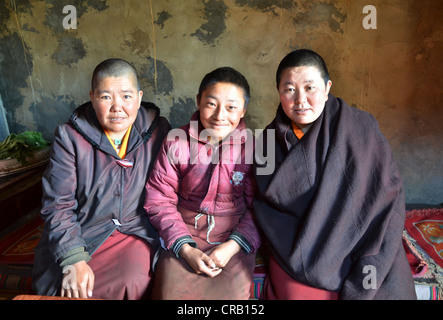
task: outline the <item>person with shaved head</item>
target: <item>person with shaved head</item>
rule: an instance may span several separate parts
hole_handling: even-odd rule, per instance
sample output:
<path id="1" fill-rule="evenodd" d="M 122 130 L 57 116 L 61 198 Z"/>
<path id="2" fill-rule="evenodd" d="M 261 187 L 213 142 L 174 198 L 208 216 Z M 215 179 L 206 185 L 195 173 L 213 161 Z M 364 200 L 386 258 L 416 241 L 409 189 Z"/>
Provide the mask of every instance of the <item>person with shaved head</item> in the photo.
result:
<path id="1" fill-rule="evenodd" d="M 257 190 L 254 203 L 255 214 L 270 250 L 267 276 L 264 283 L 261 299 L 270 300 L 379 300 L 416 299 L 413 278 L 402 243 L 405 214 L 403 183 L 388 141 L 382 133 L 374 116 L 350 105 L 330 93 L 332 83 L 324 59 L 317 53 L 308 49 L 298 49 L 289 53 L 281 60 L 276 73 L 276 87 L 280 101 L 273 119 L 257 140 L 262 142 L 258 155 L 272 153 L 274 157 L 274 172 L 260 174 L 268 164 L 259 155 L 255 159 Z"/>
<path id="2" fill-rule="evenodd" d="M 33 277 L 33 289 L 39 295 L 59 295 L 67 297 L 109 299 L 148 299 L 152 274 L 151 266 L 159 243 L 157 234 L 143 210 L 144 186 L 162 142 L 170 128 L 168 121 L 160 115 L 160 110 L 154 104 L 142 101 L 143 94 L 135 68 L 124 59 L 109 59 L 100 63 L 93 72 L 89 101 L 75 109 L 68 122 L 57 127 L 55 134 L 49 163 L 42 179 L 43 193 L 41 214 L 45 227 L 36 250 Z"/>

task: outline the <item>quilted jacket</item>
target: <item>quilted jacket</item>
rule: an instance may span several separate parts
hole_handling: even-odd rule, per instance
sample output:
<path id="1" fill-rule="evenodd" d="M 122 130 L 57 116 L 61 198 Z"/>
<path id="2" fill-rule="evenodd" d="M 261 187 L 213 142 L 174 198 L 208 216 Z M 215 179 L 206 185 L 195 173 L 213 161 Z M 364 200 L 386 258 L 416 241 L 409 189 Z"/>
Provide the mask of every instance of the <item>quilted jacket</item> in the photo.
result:
<path id="1" fill-rule="evenodd" d="M 62 276 L 60 261 L 66 254 L 82 246 L 90 255 L 117 229 L 124 234 L 133 234 L 145 239 L 154 247 L 158 247 L 158 236 L 143 211 L 144 189 L 147 177 L 163 140 L 170 128 L 168 121 L 159 115 L 159 110 L 154 104 L 142 102 L 130 134 L 125 163 L 116 153 L 102 129 L 90 102 L 78 107 L 73 113 L 69 122 L 59 126 L 56 130 L 49 163 L 42 180 L 43 192 L 41 216 L 45 222 L 45 228 L 36 250 L 33 279 L 33 286 L 38 294 L 53 295 L 59 289 Z"/>
<path id="2" fill-rule="evenodd" d="M 255 188 L 255 182 L 252 171 L 253 137 L 245 127 L 243 118 L 236 130 L 219 144 L 208 143 L 208 136 L 202 128 L 198 111 L 191 117 L 191 122 L 181 128 L 175 129 L 170 132 L 161 149 L 147 184 L 145 208 L 150 218 L 152 225 L 157 229 L 165 247 L 177 254 L 183 242 L 192 242 L 191 238 L 193 225 L 208 220 L 208 228 L 206 241 L 209 245 L 214 244 L 212 239 L 220 232 L 217 227 L 219 221 L 234 221 L 231 230 L 227 230 L 227 235 L 238 242 L 244 251 L 253 252 L 260 246 L 260 238 L 253 218 L 252 205 Z M 185 223 L 180 211 L 193 212 L 195 217 L 190 222 Z"/>

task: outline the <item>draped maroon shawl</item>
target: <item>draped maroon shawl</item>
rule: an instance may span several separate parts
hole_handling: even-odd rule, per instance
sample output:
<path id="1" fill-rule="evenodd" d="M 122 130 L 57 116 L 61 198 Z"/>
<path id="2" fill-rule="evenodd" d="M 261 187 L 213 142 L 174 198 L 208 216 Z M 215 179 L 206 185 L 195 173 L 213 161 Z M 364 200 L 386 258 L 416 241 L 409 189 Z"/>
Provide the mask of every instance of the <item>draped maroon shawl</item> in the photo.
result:
<path id="1" fill-rule="evenodd" d="M 297 139 L 291 129 L 291 123 L 280 106 L 274 120 L 267 127 L 258 141 L 264 143 L 257 146 L 257 154 L 271 155 L 275 145 L 276 168 L 271 175 L 256 175 L 258 190 L 254 205 L 257 219 L 269 242 L 273 255 L 284 270 L 295 280 L 313 287 L 338 292 L 341 299 L 415 299 L 415 293 L 411 272 L 401 242 L 401 237 L 405 217 L 403 184 L 392 155 L 389 144 L 381 132 L 374 117 L 367 113 L 349 106 L 342 100 L 330 95 L 324 110 L 301 140 Z M 270 135 L 270 130 L 275 130 L 275 141 L 266 141 Z M 256 157 L 256 169 L 267 166 Z M 287 141 L 293 146 L 288 149 Z"/>

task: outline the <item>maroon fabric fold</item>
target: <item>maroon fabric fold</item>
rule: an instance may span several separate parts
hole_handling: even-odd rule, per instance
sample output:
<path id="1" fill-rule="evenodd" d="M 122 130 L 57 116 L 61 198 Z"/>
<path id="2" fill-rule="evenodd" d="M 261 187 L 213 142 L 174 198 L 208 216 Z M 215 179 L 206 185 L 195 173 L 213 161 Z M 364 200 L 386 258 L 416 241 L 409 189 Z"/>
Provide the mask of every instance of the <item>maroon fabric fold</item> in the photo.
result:
<path id="1" fill-rule="evenodd" d="M 337 293 L 308 286 L 293 279 L 286 273 L 276 261 L 274 257 L 271 254 L 269 264 L 269 270 L 268 275 L 265 279 L 261 299 L 264 300 L 338 300 L 338 295 Z"/>
<path id="2" fill-rule="evenodd" d="M 92 298 L 99 299 L 126 300 L 137 300 L 149 298 L 150 283 L 152 276 L 151 265 L 154 254 L 152 249 L 147 242 L 136 236 L 123 234 L 116 230 L 98 249 L 92 256 L 92 258 L 88 263 L 95 275 L 93 294 Z"/>
<path id="3" fill-rule="evenodd" d="M 288 137 L 293 134 L 290 121 L 279 106 L 276 118 L 264 131 L 263 146 L 267 147 L 267 132 L 275 129 L 275 149 L 276 169 L 272 175 L 256 175 L 258 191 L 254 204 L 257 220 L 269 241 L 273 254 L 283 270 L 295 280 L 309 286 L 339 293 L 341 299 L 416 299 L 412 277 L 401 241 L 405 217 L 405 210 L 403 184 L 391 152 L 389 144 L 381 132 L 374 117 L 368 113 L 349 106 L 342 100 L 330 95 L 323 112 L 302 139 L 294 142 L 288 151 L 287 145 Z M 368 268 L 376 271 L 376 286 L 365 286 Z"/>

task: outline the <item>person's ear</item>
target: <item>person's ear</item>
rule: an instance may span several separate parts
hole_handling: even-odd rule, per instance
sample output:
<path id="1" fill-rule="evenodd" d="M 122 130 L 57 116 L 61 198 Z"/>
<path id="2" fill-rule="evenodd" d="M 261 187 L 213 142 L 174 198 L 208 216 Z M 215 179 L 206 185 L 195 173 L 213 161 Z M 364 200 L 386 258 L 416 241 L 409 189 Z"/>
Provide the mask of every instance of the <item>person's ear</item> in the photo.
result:
<path id="1" fill-rule="evenodd" d="M 139 96 L 139 107 L 137 108 L 140 108 L 142 100 L 143 95 L 143 91 L 139 90 L 138 94 Z"/>
<path id="2" fill-rule="evenodd" d="M 328 95 L 330 91 L 332 85 L 332 81 L 330 80 L 329 80 L 326 85 L 325 91 L 326 99 L 327 101 L 328 99 Z"/>

